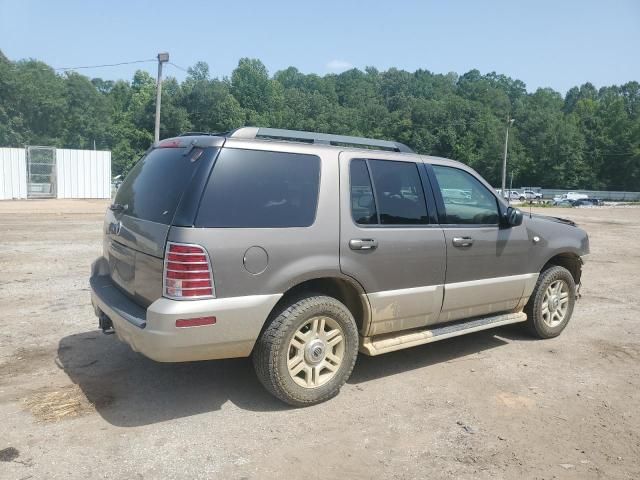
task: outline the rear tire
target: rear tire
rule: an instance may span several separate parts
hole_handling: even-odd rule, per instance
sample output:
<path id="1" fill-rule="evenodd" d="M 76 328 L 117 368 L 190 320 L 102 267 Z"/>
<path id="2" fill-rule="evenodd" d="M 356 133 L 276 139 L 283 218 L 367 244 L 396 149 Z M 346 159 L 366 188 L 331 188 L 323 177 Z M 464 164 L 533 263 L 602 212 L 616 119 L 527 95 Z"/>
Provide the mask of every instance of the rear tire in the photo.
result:
<path id="1" fill-rule="evenodd" d="M 576 286 L 572 274 L 566 269 L 559 266 L 553 266 L 541 272 L 533 292 L 524 310 L 527 315 L 527 329 L 536 337 L 544 339 L 556 337 L 563 331 L 571 318 L 575 303 L 576 295 Z"/>
<path id="2" fill-rule="evenodd" d="M 315 295 L 293 301 L 272 319 L 256 343 L 252 357 L 255 370 L 260 381 L 268 391 L 281 400 L 295 407 L 312 405 L 325 401 L 335 396 L 352 373 L 358 350 L 358 333 L 355 321 L 350 311 L 340 302 L 334 298 L 322 295 Z"/>

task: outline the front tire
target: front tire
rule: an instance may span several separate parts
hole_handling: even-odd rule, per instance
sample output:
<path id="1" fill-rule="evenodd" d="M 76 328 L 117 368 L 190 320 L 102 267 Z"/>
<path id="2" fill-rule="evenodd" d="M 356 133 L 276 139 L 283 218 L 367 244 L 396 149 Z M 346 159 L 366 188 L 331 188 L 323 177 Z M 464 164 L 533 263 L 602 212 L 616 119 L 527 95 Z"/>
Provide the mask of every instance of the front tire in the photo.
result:
<path id="1" fill-rule="evenodd" d="M 562 332 L 567 325 L 572 315 L 576 298 L 576 286 L 572 274 L 566 269 L 559 266 L 553 266 L 541 272 L 533 292 L 524 310 L 527 315 L 527 328 L 534 336 L 544 339 L 556 337 Z"/>
<path id="2" fill-rule="evenodd" d="M 315 295 L 293 301 L 272 319 L 256 343 L 253 354 L 254 367 L 259 379 L 268 391 L 281 400 L 293 406 L 307 406 L 323 402 L 335 396 L 351 374 L 356 360 L 358 348 L 358 333 L 355 321 L 350 311 L 340 302 L 334 298 L 322 295 Z"/>

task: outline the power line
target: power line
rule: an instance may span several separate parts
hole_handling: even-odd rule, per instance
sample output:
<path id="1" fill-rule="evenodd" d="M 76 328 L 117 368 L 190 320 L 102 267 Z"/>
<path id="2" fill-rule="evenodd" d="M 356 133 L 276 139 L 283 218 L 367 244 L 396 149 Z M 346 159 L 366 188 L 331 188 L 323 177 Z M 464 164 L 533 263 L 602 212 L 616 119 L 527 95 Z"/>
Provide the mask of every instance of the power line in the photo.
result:
<path id="1" fill-rule="evenodd" d="M 187 73 L 189 73 L 188 69 L 181 67 L 172 62 L 166 62 L 169 64 L 178 69 L 183 71 Z"/>
<path id="2" fill-rule="evenodd" d="M 90 66 L 66 67 L 54 68 L 53 71 L 61 71 L 83 69 L 90 69 L 108 67 L 119 66 L 124 65 L 144 63 L 152 62 L 156 62 L 156 59 L 149 59 L 145 60 L 139 60 L 126 62 L 122 62 L 111 64 L 94 65 Z"/>

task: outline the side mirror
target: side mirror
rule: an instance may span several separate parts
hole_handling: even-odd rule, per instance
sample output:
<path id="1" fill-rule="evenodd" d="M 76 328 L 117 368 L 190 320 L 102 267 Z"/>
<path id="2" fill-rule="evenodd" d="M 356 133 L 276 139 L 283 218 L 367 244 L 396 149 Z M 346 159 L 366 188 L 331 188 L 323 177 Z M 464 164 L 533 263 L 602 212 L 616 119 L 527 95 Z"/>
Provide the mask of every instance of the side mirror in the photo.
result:
<path id="1" fill-rule="evenodd" d="M 522 212 L 518 209 L 512 207 L 508 207 L 506 214 L 506 223 L 511 227 L 518 226 L 522 224 L 523 220 L 523 216 Z"/>

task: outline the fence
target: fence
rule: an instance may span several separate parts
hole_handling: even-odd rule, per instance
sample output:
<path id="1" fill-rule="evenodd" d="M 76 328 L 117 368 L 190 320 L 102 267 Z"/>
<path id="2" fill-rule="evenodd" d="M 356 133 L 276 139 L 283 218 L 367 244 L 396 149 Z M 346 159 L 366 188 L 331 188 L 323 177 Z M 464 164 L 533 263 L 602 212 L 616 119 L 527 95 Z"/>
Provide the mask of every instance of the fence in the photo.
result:
<path id="1" fill-rule="evenodd" d="M 60 149 L 48 147 L 28 147 L 24 148 L 0 148 L 0 199 L 49 198 L 111 198 L 111 152 L 107 151 Z"/>
<path id="2" fill-rule="evenodd" d="M 111 198 L 111 152 L 103 151 L 57 149 L 56 158 L 58 177 L 58 193 L 57 198 Z"/>
<path id="3" fill-rule="evenodd" d="M 26 156 L 26 149 L 0 148 L 0 199 L 27 198 L 27 179 Z"/>
<path id="4" fill-rule="evenodd" d="M 609 201 L 640 201 L 640 192 L 610 191 L 580 190 L 543 189 L 540 189 L 544 199 L 551 199 L 556 196 L 560 196 L 569 192 L 576 192 L 585 194 L 592 198 Z"/>
<path id="5" fill-rule="evenodd" d="M 512 190 L 519 192 L 530 190 L 542 194 L 543 199 L 552 199 L 553 197 L 560 196 L 569 192 L 575 192 L 585 194 L 592 198 L 609 201 L 640 201 L 640 192 L 618 191 L 600 191 L 594 190 L 568 189 L 546 189 L 539 187 L 519 187 Z"/>

